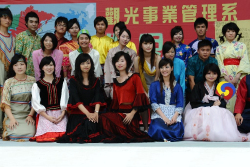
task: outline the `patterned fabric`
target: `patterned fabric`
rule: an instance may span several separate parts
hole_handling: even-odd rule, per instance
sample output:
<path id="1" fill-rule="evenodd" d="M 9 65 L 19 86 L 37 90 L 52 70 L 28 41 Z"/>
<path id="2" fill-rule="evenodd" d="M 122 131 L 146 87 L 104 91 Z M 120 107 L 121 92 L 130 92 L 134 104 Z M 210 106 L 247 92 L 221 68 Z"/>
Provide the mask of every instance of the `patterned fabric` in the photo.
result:
<path id="1" fill-rule="evenodd" d="M 245 44 L 240 42 L 234 41 L 230 43 L 231 42 L 226 41 L 226 42 L 219 46 L 216 51 L 216 58 L 218 62 L 219 67 L 221 71 L 221 76 L 220 81 L 225 81 L 224 76 L 228 75 L 230 79 L 233 80 L 239 72 L 240 74 L 241 72 L 241 78 L 239 79 L 242 79 L 245 75 L 250 74 L 250 66 L 248 54 L 247 49 Z M 225 66 L 223 60 L 230 58 L 240 59 L 240 63 L 239 66 L 235 65 L 227 65 Z M 236 95 L 234 95 L 229 101 L 227 105 L 227 108 L 232 112 L 234 112 L 234 108 L 236 99 Z M 239 85 L 237 85 L 236 90 L 238 86 Z"/>
<path id="2" fill-rule="evenodd" d="M 132 42 L 130 40 L 126 46 L 131 49 L 135 51 L 137 53 L 136 45 Z M 118 46 L 119 45 L 119 41 L 116 41 L 114 42 L 109 45 L 109 49 L 108 50 L 112 49 L 113 48 Z"/>
<path id="3" fill-rule="evenodd" d="M 218 63 L 216 59 L 210 56 L 204 63 L 199 57 L 199 55 L 196 55 L 189 59 L 189 60 L 186 73 L 187 77 L 189 75 L 196 77 L 194 79 L 195 84 L 196 84 L 203 81 L 203 72 L 204 68 L 207 64 L 214 63 L 218 65 Z M 190 90 L 190 88 L 188 85 L 188 89 Z"/>
<path id="4" fill-rule="evenodd" d="M 20 33 L 16 36 L 16 45 L 15 52 L 21 54 L 26 57 L 27 63 L 27 65 L 26 74 L 31 76 L 35 76 L 33 63 L 32 56 L 33 51 L 37 50 L 41 48 L 40 41 L 41 41 L 41 37 L 37 34 L 34 36 L 31 34 L 29 30 L 27 30 Z"/>
<path id="5" fill-rule="evenodd" d="M 187 45 L 180 43 L 176 48 L 176 53 L 175 58 L 178 58 L 184 61 L 185 65 L 185 67 L 187 67 L 188 61 L 188 59 L 192 57 L 192 52 L 191 48 Z"/>
<path id="6" fill-rule="evenodd" d="M 93 36 L 91 36 L 91 40 L 90 42 L 92 45 L 93 49 L 97 50 L 99 52 L 100 56 L 100 64 L 104 64 L 109 50 L 109 46 L 113 41 L 113 39 L 107 36 L 100 37 L 100 38 L 95 35 Z"/>
<path id="7" fill-rule="evenodd" d="M 69 41 L 69 40 L 64 37 L 63 37 L 59 39 L 56 35 L 55 33 L 55 35 L 58 41 L 58 45 L 57 45 L 56 49 L 59 49 L 59 45 L 60 46 L 65 43 Z"/>
<path id="8" fill-rule="evenodd" d="M 105 64 L 104 65 L 104 70 L 105 84 L 108 83 L 113 83 L 113 79 L 116 78 L 116 73 L 113 66 L 112 61 L 112 59 L 117 52 L 122 51 L 129 54 L 131 58 L 132 62 L 131 66 L 129 71 L 132 71 L 133 73 L 133 68 L 134 64 L 132 63 L 135 61 L 133 61 L 136 56 L 137 56 L 135 51 L 126 47 L 125 48 L 121 50 L 120 46 L 118 46 L 114 48 L 110 50 L 109 50 L 106 60 Z"/>
<path id="9" fill-rule="evenodd" d="M 197 53 L 198 48 L 198 44 L 201 40 L 196 39 L 190 43 L 189 46 L 192 50 L 192 55 L 194 56 L 198 55 L 198 51 Z M 210 41 L 212 43 L 211 54 L 215 54 L 216 53 L 216 49 L 218 46 L 218 42 L 214 39 L 206 37 L 205 38 L 205 39 Z"/>
<path id="10" fill-rule="evenodd" d="M 12 140 L 27 140 L 35 135 L 35 126 L 30 124 L 30 125 L 27 124 L 26 119 L 31 110 L 30 104 L 31 98 L 31 88 L 33 84 L 34 82 L 35 84 L 35 78 L 30 76 L 26 76 L 28 77 L 24 80 L 18 80 L 13 77 L 6 80 L 5 85 L 4 83 L 3 94 L 1 104 L 1 109 L 4 111 L 6 108 L 11 109 L 11 112 L 14 117 L 19 124 L 14 130 L 10 130 L 8 127 L 10 120 L 7 115 L 8 114 L 5 114 L 4 125 L 4 129 L 3 138 L 6 139 L 9 137 Z"/>

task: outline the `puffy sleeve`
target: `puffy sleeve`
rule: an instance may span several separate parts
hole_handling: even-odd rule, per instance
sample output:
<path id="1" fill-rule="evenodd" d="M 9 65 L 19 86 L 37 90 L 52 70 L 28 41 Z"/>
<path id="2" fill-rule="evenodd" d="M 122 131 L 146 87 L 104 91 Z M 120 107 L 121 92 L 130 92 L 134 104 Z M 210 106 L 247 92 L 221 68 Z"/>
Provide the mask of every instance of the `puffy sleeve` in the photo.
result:
<path id="1" fill-rule="evenodd" d="M 247 74 L 249 74 L 250 73 L 250 69 L 249 66 L 250 66 L 248 54 L 246 45 L 244 43 L 240 43 L 239 49 L 240 51 L 239 53 L 241 54 L 239 55 L 241 58 L 240 63 L 237 69 L 236 73 Z"/>
<path id="2" fill-rule="evenodd" d="M 69 58 L 72 70 L 71 68 L 71 76 L 75 75 L 75 60 L 74 51 L 69 53 Z"/>
<path id="3" fill-rule="evenodd" d="M 10 105 L 11 97 L 11 90 L 10 79 L 9 79 L 5 81 L 3 89 L 2 94 L 1 104 L 0 107 L 3 112 L 6 110 L 4 109 L 11 109 Z"/>
<path id="4" fill-rule="evenodd" d="M 110 66 L 112 64 L 111 57 L 111 52 L 109 51 L 105 61 L 104 68 L 104 76 L 105 84 L 108 83 L 112 83 L 111 71 Z"/>
<path id="5" fill-rule="evenodd" d="M 97 105 L 95 104 L 100 104 L 100 106 L 105 106 L 107 105 L 105 101 L 104 102 L 104 98 L 102 94 L 101 95 L 100 86 L 100 81 L 98 78 L 96 81 L 95 92 L 95 94 L 93 99 L 91 103 L 88 105 L 93 106 Z"/>
<path id="6" fill-rule="evenodd" d="M 40 105 L 41 100 L 40 95 L 40 90 L 37 84 L 38 83 L 34 83 L 32 87 L 32 101 L 31 101 L 33 109 L 39 114 L 40 112 L 45 111 L 46 111 L 46 109 L 41 103 Z"/>
<path id="7" fill-rule="evenodd" d="M 139 111 L 144 111 L 150 107 L 150 105 L 147 97 L 144 91 L 143 86 L 141 82 L 141 80 L 139 76 L 140 75 L 135 74 L 134 73 L 135 77 L 133 85 L 134 84 L 136 88 L 136 94 L 132 107 L 133 105 L 133 109 L 135 109 Z"/>
<path id="8" fill-rule="evenodd" d="M 69 92 L 66 80 L 64 80 L 63 83 L 61 95 L 60 104 L 61 110 L 66 110 L 68 102 L 69 96 Z"/>
<path id="9" fill-rule="evenodd" d="M 100 75 L 104 74 L 102 73 L 102 69 L 100 63 L 100 55 L 98 51 L 96 51 L 94 57 L 94 61 L 93 59 L 95 68 L 95 73 L 96 77 L 100 77 Z"/>
<path id="10" fill-rule="evenodd" d="M 15 47 L 15 53 L 17 53 L 22 54 L 23 52 L 24 38 L 22 38 L 22 34 L 21 33 L 16 36 Z"/>
<path id="11" fill-rule="evenodd" d="M 68 102 L 67 109 L 70 110 L 78 108 L 78 107 L 81 103 L 83 106 L 83 103 L 80 98 L 79 95 L 77 88 L 77 84 L 74 78 L 71 78 L 70 81 L 70 89 L 69 98 Z"/>
<path id="12" fill-rule="evenodd" d="M 177 91 L 176 89 L 176 107 L 175 111 L 176 111 L 180 114 L 182 114 L 184 105 L 184 100 L 183 91 L 181 86 L 177 84 L 176 87 Z"/>
<path id="13" fill-rule="evenodd" d="M 56 62 L 56 68 L 55 66 L 56 70 L 55 68 L 56 77 L 60 77 L 62 66 L 63 56 L 63 52 L 59 50 L 55 50 L 58 51 L 55 53 L 58 53 L 54 56 L 56 56 L 55 64 Z"/>
<path id="14" fill-rule="evenodd" d="M 238 113 L 242 114 L 242 113 L 244 109 L 246 104 L 247 94 L 248 90 L 247 89 L 246 80 L 246 76 L 242 78 L 238 87 L 237 94 L 237 98 L 236 100 L 234 113 L 236 114 Z"/>
<path id="15" fill-rule="evenodd" d="M 160 107 L 157 100 L 157 82 L 153 82 L 153 84 L 152 82 L 150 86 L 149 93 L 150 101 L 152 109 L 154 112 L 159 108 L 160 108 Z"/>
<path id="16" fill-rule="evenodd" d="M 222 48 L 221 47 L 223 46 L 219 46 L 218 48 L 217 46 L 216 53 L 216 59 L 218 63 L 218 65 L 220 69 L 221 73 L 221 77 L 227 76 L 228 74 L 228 73 L 224 65 L 224 56 L 222 52 Z"/>

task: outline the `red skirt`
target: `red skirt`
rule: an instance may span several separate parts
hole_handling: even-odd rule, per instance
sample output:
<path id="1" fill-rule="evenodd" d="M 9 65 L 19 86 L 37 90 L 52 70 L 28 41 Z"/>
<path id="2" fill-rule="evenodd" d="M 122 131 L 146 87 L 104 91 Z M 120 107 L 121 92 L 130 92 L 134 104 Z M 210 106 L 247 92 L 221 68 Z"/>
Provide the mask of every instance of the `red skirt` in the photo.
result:
<path id="1" fill-rule="evenodd" d="M 130 124 L 126 126 L 123 122 L 123 121 L 126 116 L 125 114 L 121 113 L 108 112 L 108 113 L 101 114 L 99 117 L 99 125 L 102 132 L 107 138 L 101 142 L 110 143 L 114 143 L 133 142 L 153 142 L 153 139 L 150 138 L 147 133 L 144 132 L 139 129 L 139 120 L 134 117 Z"/>

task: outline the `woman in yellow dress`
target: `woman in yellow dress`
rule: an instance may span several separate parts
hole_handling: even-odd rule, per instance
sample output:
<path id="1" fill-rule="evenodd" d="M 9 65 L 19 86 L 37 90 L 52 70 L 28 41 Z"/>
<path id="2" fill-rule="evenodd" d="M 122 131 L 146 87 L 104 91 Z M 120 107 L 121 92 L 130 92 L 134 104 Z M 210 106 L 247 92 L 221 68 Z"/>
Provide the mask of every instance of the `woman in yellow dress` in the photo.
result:
<path id="1" fill-rule="evenodd" d="M 109 47 L 108 51 L 109 50 L 113 48 L 118 46 L 119 44 L 119 39 L 118 41 L 119 37 L 119 34 L 120 30 L 124 29 L 128 29 L 127 28 L 124 22 L 122 21 L 119 22 L 114 25 L 113 31 L 114 35 L 114 41 L 116 42 L 112 42 L 109 46 Z M 126 46 L 131 49 L 135 51 L 137 53 L 136 45 L 132 42 L 130 40 L 129 42 Z"/>
<path id="2" fill-rule="evenodd" d="M 220 37 L 221 45 L 217 47 L 216 52 L 216 58 L 218 62 L 219 67 L 221 71 L 221 76 L 220 81 L 226 81 L 232 83 L 236 88 L 237 89 L 240 79 L 244 77 L 245 75 L 250 74 L 250 70 L 249 66 L 250 66 L 248 54 L 247 49 L 245 44 L 241 42 L 237 42 L 242 38 L 242 33 L 239 33 L 240 30 L 238 26 L 234 23 L 230 22 L 230 23 L 225 24 L 222 29 L 222 34 L 224 35 Z M 235 95 L 228 101 L 227 105 L 227 109 L 228 109 L 232 112 L 234 112 L 234 108 L 236 99 L 236 95 Z M 225 42 L 224 38 L 225 36 L 226 40 Z M 238 37 L 236 41 L 236 39 L 237 35 Z"/>

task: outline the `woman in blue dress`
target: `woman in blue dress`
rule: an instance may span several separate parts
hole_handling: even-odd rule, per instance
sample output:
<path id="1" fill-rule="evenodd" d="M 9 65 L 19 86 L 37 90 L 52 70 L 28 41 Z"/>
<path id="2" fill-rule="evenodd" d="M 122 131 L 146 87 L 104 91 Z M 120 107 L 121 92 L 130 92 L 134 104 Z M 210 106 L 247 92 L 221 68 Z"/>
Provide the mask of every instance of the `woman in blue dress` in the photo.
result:
<path id="1" fill-rule="evenodd" d="M 163 58 L 159 63 L 160 74 L 159 81 L 156 81 L 151 84 L 149 93 L 151 105 L 153 112 L 151 116 L 151 122 L 148 133 L 149 136 L 158 141 L 178 141 L 182 140 L 184 133 L 184 127 L 181 119 L 182 119 L 181 115 L 183 110 L 183 92 L 181 87 L 175 80 L 173 72 L 173 63 L 171 59 Z"/>
<path id="2" fill-rule="evenodd" d="M 176 49 L 175 45 L 171 42 L 165 42 L 162 49 L 163 57 L 170 59 L 173 61 L 173 65 L 174 69 L 173 72 L 175 79 L 177 82 L 181 87 L 183 91 L 183 95 L 184 95 L 185 89 L 185 62 L 178 58 L 175 58 L 176 50 Z"/>

